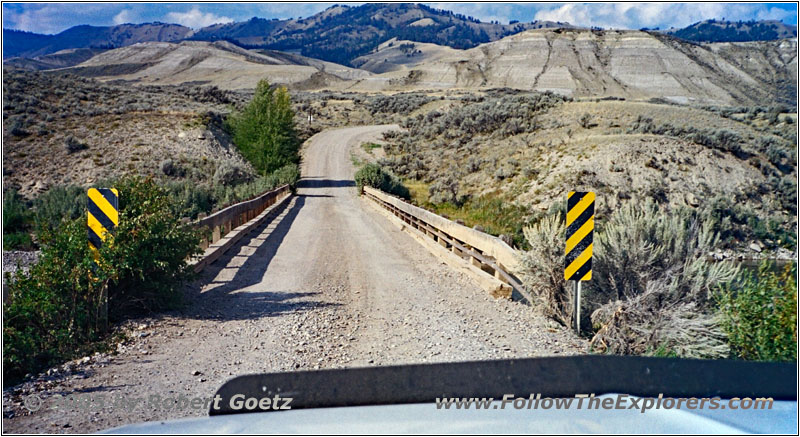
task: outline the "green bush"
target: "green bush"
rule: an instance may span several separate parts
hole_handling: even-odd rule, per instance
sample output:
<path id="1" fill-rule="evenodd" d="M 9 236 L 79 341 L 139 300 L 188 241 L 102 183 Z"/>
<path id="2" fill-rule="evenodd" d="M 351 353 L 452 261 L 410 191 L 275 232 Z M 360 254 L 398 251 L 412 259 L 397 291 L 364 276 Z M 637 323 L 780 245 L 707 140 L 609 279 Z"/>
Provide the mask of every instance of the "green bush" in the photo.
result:
<path id="1" fill-rule="evenodd" d="M 100 336 L 97 316 L 101 286 L 108 281 L 108 274 L 103 268 L 94 274 L 100 279 L 97 283 L 90 281 L 91 259 L 88 253 L 85 220 L 73 220 L 42 236 L 43 249 L 37 264 L 33 265 L 27 274 L 18 274 L 15 281 L 9 284 L 8 301 L 4 304 L 3 349 L 3 370 L 6 380 L 17 380 L 26 374 L 36 372 L 57 362 L 77 355 Z"/>
<path id="2" fill-rule="evenodd" d="M 100 291 L 104 285 L 108 285 L 108 317 L 113 322 L 146 311 L 155 311 L 173 306 L 179 301 L 181 284 L 191 276 L 191 269 L 185 264 L 188 257 L 198 252 L 199 233 L 183 227 L 169 206 L 167 191 L 148 179 L 127 178 L 114 184 L 120 192 L 120 224 L 101 250 L 97 269 L 92 268 L 93 260 L 87 245 L 85 217 L 62 222 L 56 229 L 41 227 L 39 234 L 42 252 L 38 262 L 26 273 L 19 273 L 13 283 L 9 284 L 9 295 L 4 307 L 4 375 L 10 382 L 60 361 L 84 353 L 106 334 L 103 330 Z"/>
<path id="3" fill-rule="evenodd" d="M 26 230 L 30 219 L 30 216 L 27 205 L 23 198 L 19 195 L 17 191 L 12 189 L 4 193 L 3 200 L 3 232 L 8 232 L 21 231 Z"/>
<path id="4" fill-rule="evenodd" d="M 134 313 L 155 311 L 173 306 L 179 301 L 181 284 L 191 276 L 191 270 L 186 261 L 189 256 L 199 254 L 199 232 L 180 225 L 180 217 L 170 211 L 171 200 L 166 190 L 149 179 L 130 177 L 120 181 L 116 186 L 120 194 L 120 222 L 104 257 L 111 270 L 113 281 L 109 289 L 109 315 L 112 320 L 121 319 Z"/>
<path id="5" fill-rule="evenodd" d="M 32 216 L 24 199 L 18 194 L 16 190 L 9 190 L 4 193 L 3 200 L 3 250 L 23 250 L 30 249 L 33 244 L 30 236 L 28 233 L 29 226 Z"/>
<path id="6" fill-rule="evenodd" d="M 258 84 L 253 99 L 243 110 L 232 115 L 228 118 L 227 125 L 233 135 L 233 140 L 240 152 L 253 166 L 261 175 L 267 175 L 289 164 L 295 164 L 299 162 L 298 152 L 300 144 L 296 134 L 289 92 L 284 87 L 273 89 L 266 80 L 261 80 Z"/>
<path id="7" fill-rule="evenodd" d="M 81 187 L 75 186 L 55 186 L 35 199 L 33 203 L 35 211 L 35 220 L 37 227 L 57 228 L 63 220 L 72 220 L 82 216 L 85 214 L 87 203 L 87 190 Z"/>
<path id="8" fill-rule="evenodd" d="M 719 310 L 723 317 L 722 325 L 728 337 L 728 341 L 735 356 L 748 360 L 775 361 L 795 361 L 797 357 L 797 300 L 796 263 L 788 264 L 781 274 L 774 272 L 769 262 L 765 261 L 760 265 L 757 273 L 744 271 L 737 282 L 721 289 L 718 295 Z"/>
<path id="9" fill-rule="evenodd" d="M 365 186 L 369 186 L 405 199 L 410 199 L 410 192 L 397 177 L 383 169 L 380 165 L 373 163 L 368 163 L 361 167 L 355 174 L 355 181 L 360 191 Z"/>
<path id="10" fill-rule="evenodd" d="M 3 234 L 3 250 L 22 250 L 26 251 L 36 249 L 30 234 L 26 232 L 13 232 L 11 233 Z"/>
<path id="11" fill-rule="evenodd" d="M 419 205 L 440 215 L 447 215 L 451 220 L 459 219 L 463 221 L 465 225 L 470 227 L 479 226 L 483 228 L 486 233 L 496 236 L 506 235 L 511 238 L 513 246 L 524 249 L 529 248 L 529 244 L 524 235 L 523 230 L 530 221 L 531 212 L 528 207 L 513 203 L 495 194 L 487 194 L 480 196 L 467 198 L 460 204 L 447 202 L 441 203 L 423 202 Z"/>
<path id="12" fill-rule="evenodd" d="M 210 213 L 236 203 L 247 200 L 282 185 L 287 184 L 294 188 L 299 180 L 299 167 L 295 164 L 289 164 L 276 170 L 268 176 L 260 176 L 248 182 L 235 185 L 196 183 L 192 181 L 173 181 L 166 185 L 170 198 L 170 207 L 177 216 L 195 219 L 201 213 Z"/>

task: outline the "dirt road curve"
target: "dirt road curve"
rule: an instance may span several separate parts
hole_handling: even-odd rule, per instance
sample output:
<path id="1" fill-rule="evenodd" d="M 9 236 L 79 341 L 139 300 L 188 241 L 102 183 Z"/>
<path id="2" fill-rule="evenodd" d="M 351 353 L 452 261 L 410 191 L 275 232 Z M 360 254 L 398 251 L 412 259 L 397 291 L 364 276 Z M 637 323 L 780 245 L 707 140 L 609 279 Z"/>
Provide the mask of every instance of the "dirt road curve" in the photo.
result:
<path id="1" fill-rule="evenodd" d="M 586 345 L 566 331 L 549 323 L 529 308 L 517 303 L 493 299 L 462 275 L 453 271 L 358 197 L 352 179 L 351 150 L 391 126 L 371 126 L 325 131 L 310 139 L 304 151 L 303 177 L 297 194 L 274 221 L 263 225 L 211 266 L 188 291 L 192 304 L 184 310 L 133 323 L 133 340 L 120 346 L 119 354 L 94 357 L 86 364 L 36 384 L 44 403 L 42 409 L 30 414 L 18 404 L 4 405 L 3 425 L 7 432 L 90 432 L 129 423 L 202 415 L 206 411 L 167 411 L 157 408 L 106 405 L 98 411 L 54 410 L 55 395 L 78 393 L 104 394 L 111 400 L 124 396 L 135 398 L 187 396 L 210 397 L 223 382 L 238 374 L 291 370 L 582 353 Z"/>

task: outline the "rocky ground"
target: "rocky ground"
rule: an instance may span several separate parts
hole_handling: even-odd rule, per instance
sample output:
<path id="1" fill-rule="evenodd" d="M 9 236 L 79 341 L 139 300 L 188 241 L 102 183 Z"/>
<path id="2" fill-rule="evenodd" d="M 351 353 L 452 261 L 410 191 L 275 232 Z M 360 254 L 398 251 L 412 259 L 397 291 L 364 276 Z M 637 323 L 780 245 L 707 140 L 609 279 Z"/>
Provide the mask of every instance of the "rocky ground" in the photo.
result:
<path id="1" fill-rule="evenodd" d="M 15 272 L 19 269 L 27 271 L 31 265 L 35 264 L 38 260 L 39 252 L 23 251 L 3 251 L 2 260 L 2 268 L 3 274 L 10 272 Z"/>

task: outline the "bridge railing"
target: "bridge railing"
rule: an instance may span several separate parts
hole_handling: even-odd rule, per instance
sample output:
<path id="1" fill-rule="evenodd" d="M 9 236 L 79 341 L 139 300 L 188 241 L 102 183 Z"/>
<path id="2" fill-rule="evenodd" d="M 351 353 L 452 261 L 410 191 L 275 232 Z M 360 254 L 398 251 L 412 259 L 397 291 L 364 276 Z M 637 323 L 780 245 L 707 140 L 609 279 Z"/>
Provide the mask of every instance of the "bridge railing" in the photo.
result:
<path id="1" fill-rule="evenodd" d="M 413 229 L 468 262 L 474 267 L 486 274 L 491 275 L 500 282 L 500 286 L 490 290 L 494 296 L 510 297 L 512 288 L 527 298 L 528 294 L 517 277 L 512 273 L 520 269 L 519 253 L 499 238 L 459 224 L 371 187 L 364 187 L 364 195 L 379 205 Z"/>
<path id="2" fill-rule="evenodd" d="M 204 251 L 203 255 L 189 262 L 194 265 L 195 271 L 199 271 L 217 259 L 244 236 L 257 226 L 281 203 L 291 195 L 290 185 L 284 185 L 273 190 L 264 193 L 253 199 L 232 205 L 210 215 L 200 214 L 198 220 L 190 224 L 195 227 L 207 230 L 206 237 L 201 240 L 201 247 Z"/>

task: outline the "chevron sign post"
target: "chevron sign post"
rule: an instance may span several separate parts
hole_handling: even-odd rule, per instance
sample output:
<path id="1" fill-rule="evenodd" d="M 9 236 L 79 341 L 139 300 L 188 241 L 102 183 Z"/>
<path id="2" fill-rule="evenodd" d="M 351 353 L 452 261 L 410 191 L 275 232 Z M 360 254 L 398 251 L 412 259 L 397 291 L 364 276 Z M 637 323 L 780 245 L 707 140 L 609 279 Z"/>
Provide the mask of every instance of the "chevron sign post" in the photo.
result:
<path id="1" fill-rule="evenodd" d="M 88 223 L 88 236 L 89 246 L 97 260 L 100 249 L 108 236 L 119 223 L 118 200 L 118 192 L 115 188 L 88 189 L 88 211 L 87 215 Z"/>
<path id="2" fill-rule="evenodd" d="M 595 192 L 576 192 L 568 192 L 567 201 L 567 208 L 565 258 L 564 278 L 568 281 L 575 281 L 575 303 L 576 329 L 580 334 L 580 304 L 581 282 L 590 280 L 592 273 L 592 260 L 594 217 L 594 210 Z"/>
<path id="3" fill-rule="evenodd" d="M 92 252 L 96 269 L 99 260 L 99 251 L 107 239 L 109 235 L 119 223 L 118 191 L 114 188 L 90 188 L 87 193 L 88 197 L 87 227 L 89 248 Z M 107 288 L 104 286 L 101 292 L 101 326 L 105 329 L 107 328 L 108 316 Z M 93 281 L 98 280 L 94 277 Z"/>

